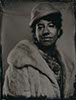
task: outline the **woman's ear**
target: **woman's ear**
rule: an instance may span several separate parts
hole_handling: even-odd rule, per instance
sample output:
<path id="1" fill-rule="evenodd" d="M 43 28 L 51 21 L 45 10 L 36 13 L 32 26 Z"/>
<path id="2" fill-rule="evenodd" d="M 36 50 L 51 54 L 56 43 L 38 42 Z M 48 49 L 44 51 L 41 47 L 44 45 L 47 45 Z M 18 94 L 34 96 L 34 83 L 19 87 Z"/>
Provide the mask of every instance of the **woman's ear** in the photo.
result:
<path id="1" fill-rule="evenodd" d="M 58 38 L 60 38 L 63 33 L 63 30 L 61 29 L 59 30 L 58 31 Z"/>

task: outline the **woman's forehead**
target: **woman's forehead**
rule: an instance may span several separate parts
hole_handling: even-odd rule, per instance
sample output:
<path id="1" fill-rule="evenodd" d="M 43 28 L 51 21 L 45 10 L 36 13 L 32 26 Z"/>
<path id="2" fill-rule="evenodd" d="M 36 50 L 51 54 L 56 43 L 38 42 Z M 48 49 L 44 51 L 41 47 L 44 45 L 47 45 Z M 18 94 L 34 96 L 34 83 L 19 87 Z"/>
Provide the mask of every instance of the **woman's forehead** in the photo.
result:
<path id="1" fill-rule="evenodd" d="M 36 25 L 41 25 L 50 23 L 54 24 L 53 23 L 50 19 L 50 21 L 42 19 L 39 21 L 38 22 Z"/>

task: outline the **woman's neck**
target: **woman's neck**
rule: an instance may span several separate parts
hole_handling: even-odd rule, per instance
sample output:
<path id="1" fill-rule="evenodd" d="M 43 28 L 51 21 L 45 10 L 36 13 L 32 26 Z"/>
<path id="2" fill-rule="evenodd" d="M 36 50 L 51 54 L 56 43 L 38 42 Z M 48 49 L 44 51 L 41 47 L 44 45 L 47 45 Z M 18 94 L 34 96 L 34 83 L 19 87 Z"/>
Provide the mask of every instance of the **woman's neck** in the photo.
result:
<path id="1" fill-rule="evenodd" d="M 54 44 L 50 46 L 44 46 L 39 43 L 36 44 L 38 48 L 48 55 L 50 56 L 53 55 L 56 49 L 56 45 Z"/>

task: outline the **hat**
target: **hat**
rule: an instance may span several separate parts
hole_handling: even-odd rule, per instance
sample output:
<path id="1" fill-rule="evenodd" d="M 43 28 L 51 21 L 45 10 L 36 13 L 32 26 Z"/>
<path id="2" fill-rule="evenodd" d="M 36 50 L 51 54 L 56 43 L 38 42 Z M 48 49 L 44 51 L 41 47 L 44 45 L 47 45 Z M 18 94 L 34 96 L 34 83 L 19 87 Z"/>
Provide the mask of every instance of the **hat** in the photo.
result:
<path id="1" fill-rule="evenodd" d="M 36 24 L 36 21 L 45 16 L 56 13 L 60 13 L 60 11 L 48 2 L 43 2 L 45 3 L 41 3 L 34 7 L 31 12 L 31 20 L 29 24 L 31 28 L 35 22 Z"/>

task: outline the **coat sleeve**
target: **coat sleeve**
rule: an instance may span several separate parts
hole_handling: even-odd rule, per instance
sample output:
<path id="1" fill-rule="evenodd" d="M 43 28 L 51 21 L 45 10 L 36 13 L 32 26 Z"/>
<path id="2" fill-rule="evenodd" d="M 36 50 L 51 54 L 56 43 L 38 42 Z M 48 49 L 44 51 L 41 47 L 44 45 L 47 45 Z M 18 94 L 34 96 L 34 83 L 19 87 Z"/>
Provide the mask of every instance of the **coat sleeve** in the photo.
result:
<path id="1" fill-rule="evenodd" d="M 16 95 L 22 96 L 20 95 L 28 97 L 29 95 L 30 97 L 30 84 L 28 78 L 28 65 L 30 65 L 34 64 L 33 60 L 32 59 L 30 55 L 29 57 L 31 51 L 29 42 L 24 40 L 25 41 L 22 41 L 15 46 L 13 50 L 12 50 L 8 56 L 7 61 L 7 62 L 9 65 L 8 69 L 7 69 L 4 81 L 3 91 L 3 95 L 11 95 L 18 96 Z"/>
<path id="2" fill-rule="evenodd" d="M 27 67 L 26 67 L 22 69 L 18 69 L 16 68 L 12 65 L 10 66 L 9 66 L 6 72 L 4 84 L 3 89 L 3 95 L 8 96 L 6 95 L 15 96 L 21 96 L 30 97 L 30 86 L 28 78 L 28 71 Z"/>

